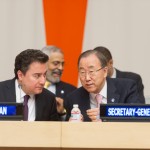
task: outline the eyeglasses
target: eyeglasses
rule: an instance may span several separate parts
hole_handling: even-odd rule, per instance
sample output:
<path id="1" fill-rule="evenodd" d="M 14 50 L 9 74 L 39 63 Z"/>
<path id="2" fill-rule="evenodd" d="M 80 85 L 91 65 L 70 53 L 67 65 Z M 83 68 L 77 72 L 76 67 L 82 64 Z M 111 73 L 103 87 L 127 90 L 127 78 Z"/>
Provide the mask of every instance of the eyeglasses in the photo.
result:
<path id="1" fill-rule="evenodd" d="M 79 70 L 79 73 L 80 77 L 85 77 L 87 73 L 90 77 L 92 77 L 96 75 L 96 71 L 97 72 L 104 68 L 104 67 L 99 68 L 101 69 L 95 70 L 91 70 L 87 71 L 83 70 Z"/>

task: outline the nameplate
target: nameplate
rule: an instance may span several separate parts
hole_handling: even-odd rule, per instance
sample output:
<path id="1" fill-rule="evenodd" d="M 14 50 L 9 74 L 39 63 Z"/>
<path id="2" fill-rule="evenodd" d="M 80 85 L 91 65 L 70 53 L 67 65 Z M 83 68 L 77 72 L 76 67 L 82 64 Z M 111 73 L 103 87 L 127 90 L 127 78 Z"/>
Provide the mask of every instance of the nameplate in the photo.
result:
<path id="1" fill-rule="evenodd" d="M 16 109 L 17 106 L 10 106 L 4 105 L 0 105 L 0 116 L 14 115 L 16 115 L 16 111 L 17 107 Z"/>
<path id="2" fill-rule="evenodd" d="M 15 103 L 11 102 L 0 102 L 0 120 L 23 120 L 23 103 L 19 103 L 13 102 Z"/>
<path id="3" fill-rule="evenodd" d="M 118 119 L 119 122 L 119 118 L 121 120 L 126 120 L 130 121 L 135 120 L 133 121 L 137 120 L 141 121 L 148 120 L 150 121 L 150 105 L 148 104 L 101 104 L 100 107 L 100 118 L 108 120 L 112 120 L 116 121 Z"/>

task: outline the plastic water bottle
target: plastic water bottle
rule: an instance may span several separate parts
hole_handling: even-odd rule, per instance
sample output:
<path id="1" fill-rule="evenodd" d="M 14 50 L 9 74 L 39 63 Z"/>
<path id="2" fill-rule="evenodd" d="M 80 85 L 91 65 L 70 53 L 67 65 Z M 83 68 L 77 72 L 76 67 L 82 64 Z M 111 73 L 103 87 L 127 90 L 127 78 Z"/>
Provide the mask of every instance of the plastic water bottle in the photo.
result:
<path id="1" fill-rule="evenodd" d="M 78 104 L 74 104 L 73 107 L 73 109 L 71 111 L 71 116 L 70 121 L 73 122 L 81 122 L 81 112 L 79 108 L 78 109 Z"/>

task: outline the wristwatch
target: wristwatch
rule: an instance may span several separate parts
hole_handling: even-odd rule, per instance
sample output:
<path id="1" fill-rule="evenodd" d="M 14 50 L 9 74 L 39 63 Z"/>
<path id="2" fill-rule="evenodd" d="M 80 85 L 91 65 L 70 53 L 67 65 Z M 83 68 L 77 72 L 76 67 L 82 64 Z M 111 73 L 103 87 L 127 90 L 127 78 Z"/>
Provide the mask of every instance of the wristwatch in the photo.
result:
<path id="1" fill-rule="evenodd" d="M 66 109 L 64 109 L 62 113 L 59 113 L 60 116 L 66 115 Z"/>

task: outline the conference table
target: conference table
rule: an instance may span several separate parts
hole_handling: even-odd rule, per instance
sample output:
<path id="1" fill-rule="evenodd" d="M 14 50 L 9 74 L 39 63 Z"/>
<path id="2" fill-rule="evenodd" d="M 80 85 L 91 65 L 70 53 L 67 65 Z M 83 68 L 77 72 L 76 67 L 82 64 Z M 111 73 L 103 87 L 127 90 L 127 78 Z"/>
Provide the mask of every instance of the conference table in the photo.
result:
<path id="1" fill-rule="evenodd" d="M 83 150 L 92 150 L 101 149 L 105 150 L 132 149 L 150 149 L 150 123 L 138 122 L 83 122 L 79 123 L 63 122 L 35 122 L 13 121 L 0 121 L 0 150 L 47 150 L 45 149 L 54 150 Z"/>

